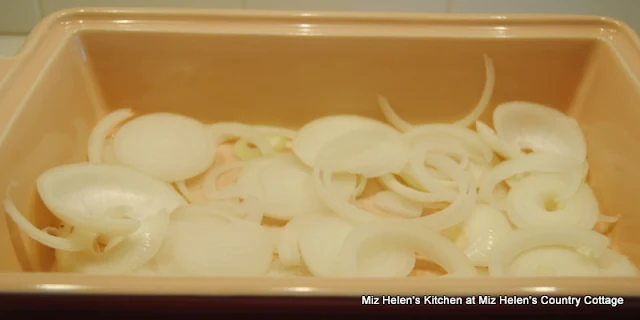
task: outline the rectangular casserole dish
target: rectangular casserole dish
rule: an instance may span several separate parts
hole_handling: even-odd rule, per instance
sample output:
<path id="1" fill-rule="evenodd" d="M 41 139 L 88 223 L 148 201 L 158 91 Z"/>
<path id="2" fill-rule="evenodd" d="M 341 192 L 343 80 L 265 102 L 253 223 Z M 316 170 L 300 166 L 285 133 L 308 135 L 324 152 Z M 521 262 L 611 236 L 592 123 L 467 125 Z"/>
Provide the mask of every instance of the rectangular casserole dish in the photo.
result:
<path id="1" fill-rule="evenodd" d="M 577 16 L 512 15 L 508 16 L 470 15 L 344 13 L 310 13 L 102 8 L 65 10 L 48 16 L 34 29 L 17 55 L 0 59 L 0 191 L 12 180 L 20 185 L 12 192 L 16 204 L 37 227 L 47 226 L 53 219 L 35 192 L 34 181 L 41 172 L 57 165 L 84 160 L 89 129 L 109 111 L 127 105 L 142 113 L 161 111 L 177 112 L 206 121 L 237 121 L 297 128 L 316 117 L 340 113 L 352 113 L 382 119 L 374 98 L 381 92 L 394 99 L 399 113 L 414 123 L 453 120 L 468 112 L 480 94 L 484 71 L 479 59 L 485 53 L 495 61 L 496 83 L 490 108 L 509 100 L 528 100 L 552 106 L 577 118 L 587 138 L 592 186 L 605 212 L 623 216 L 611 234 L 617 249 L 640 266 L 640 198 L 635 193 L 640 184 L 640 47 L 636 33 L 620 22 L 608 18 Z M 571 278 L 501 279 L 441 279 L 433 278 L 377 279 L 264 278 L 252 279 L 106 277 L 46 272 L 51 269 L 53 253 L 21 234 L 10 219 L 0 219 L 0 293 L 59 293 L 146 295 L 289 296 L 312 295 L 351 296 L 383 294 L 400 295 L 447 294 L 602 294 L 631 296 L 640 294 L 640 279 Z M 490 124 L 490 109 L 481 118 Z"/>

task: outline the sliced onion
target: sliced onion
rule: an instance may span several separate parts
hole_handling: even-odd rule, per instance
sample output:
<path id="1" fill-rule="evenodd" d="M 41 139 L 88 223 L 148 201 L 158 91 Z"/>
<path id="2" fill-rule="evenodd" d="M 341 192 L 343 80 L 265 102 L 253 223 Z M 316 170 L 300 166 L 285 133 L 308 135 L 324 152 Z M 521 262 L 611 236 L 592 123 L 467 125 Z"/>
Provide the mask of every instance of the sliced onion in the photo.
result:
<path id="1" fill-rule="evenodd" d="M 244 124 L 232 122 L 223 122 L 219 123 L 213 124 L 207 127 L 209 131 L 215 138 L 217 144 L 221 144 L 229 140 L 240 137 L 245 140 L 255 145 L 256 147 L 264 156 L 272 154 L 272 147 L 267 138 L 256 129 L 250 126 Z"/>
<path id="2" fill-rule="evenodd" d="M 441 230 L 449 228 L 461 222 L 469 216 L 476 199 L 476 192 L 475 181 L 459 171 L 454 179 L 459 183 L 460 195 L 446 208 L 437 212 L 414 219 L 414 222 L 423 226 L 437 230 Z M 318 194 L 333 211 L 346 220 L 360 223 L 365 222 L 371 222 L 375 220 L 387 220 L 394 219 L 374 215 L 365 210 L 359 208 L 347 201 L 342 201 L 337 197 L 332 189 L 332 183 L 331 172 L 321 172 L 317 167 L 314 171 L 314 185 Z M 452 167 L 456 167 L 457 163 L 443 156 L 431 155 L 429 160 L 433 165 L 447 171 Z"/>
<path id="3" fill-rule="evenodd" d="M 465 254 L 475 267 L 486 267 L 489 254 L 496 242 L 500 241 L 502 237 L 512 231 L 512 227 L 506 217 L 499 211 L 487 205 L 477 204 L 468 220 L 465 220 L 460 227 L 461 232 L 456 242 L 462 244 Z"/>
<path id="4" fill-rule="evenodd" d="M 563 193 L 569 186 L 567 180 L 556 174 L 535 173 L 522 179 L 510 189 L 506 199 L 506 210 L 512 223 L 519 228 L 525 228 L 539 226 L 572 226 L 577 228 L 590 229 L 594 228 L 599 218 L 599 206 L 594 194 L 590 187 L 585 182 L 572 197 L 566 200 L 559 201 L 557 197 Z M 550 203 L 554 208 L 549 208 Z"/>
<path id="5" fill-rule="evenodd" d="M 447 148 L 444 145 L 432 142 L 426 143 L 423 142 L 416 145 L 413 150 L 410 160 L 408 173 L 418 184 L 423 190 L 450 195 L 454 195 L 456 192 L 450 188 L 457 186 L 455 182 L 438 178 L 433 175 L 425 166 L 425 155 L 441 147 L 440 151 Z M 455 152 L 464 157 L 464 148 L 457 144 L 458 148 Z M 439 142 L 448 143 L 450 147 L 456 146 L 456 141 L 445 141 L 439 141 Z M 448 150 L 453 152 L 453 148 Z"/>
<path id="6" fill-rule="evenodd" d="M 292 152 L 304 163 L 310 167 L 315 167 L 316 158 L 321 149 L 331 141 L 354 130 L 370 126 L 384 126 L 384 124 L 376 120 L 360 116 L 352 115 L 338 115 L 319 118 L 308 123 L 299 130 L 298 134 L 292 143 Z"/>
<path id="7" fill-rule="evenodd" d="M 186 185 L 187 184 L 183 181 L 179 181 L 175 183 L 176 187 L 178 190 L 180 192 L 187 202 L 191 203 L 195 201 L 194 200 L 192 196 L 190 191 Z"/>
<path id="8" fill-rule="evenodd" d="M 103 162 L 103 151 L 105 143 L 105 140 L 112 129 L 116 126 L 135 115 L 132 109 L 119 109 L 112 112 L 102 119 L 98 123 L 93 129 L 89 137 L 88 148 L 88 161 L 92 163 L 99 163 Z"/>
<path id="9" fill-rule="evenodd" d="M 372 199 L 374 205 L 384 211 L 403 217 L 409 218 L 413 218 L 420 217 L 422 213 L 422 206 L 418 203 L 408 200 L 393 192 L 389 191 L 382 191 L 375 194 Z"/>
<path id="10" fill-rule="evenodd" d="M 265 211 L 266 216 L 282 220 L 289 220 L 300 215 L 325 212 L 327 208 L 318 195 L 315 193 L 310 169 L 303 164 L 292 153 L 258 159 L 245 167 L 240 174 L 237 183 L 238 189 L 247 196 L 255 197 Z M 347 200 L 351 198 L 356 188 L 357 180 L 354 175 L 339 175 L 334 181 L 335 190 L 341 199 Z"/>
<path id="11" fill-rule="evenodd" d="M 115 153 L 113 141 L 114 140 L 110 138 L 104 141 L 104 147 L 102 153 L 102 163 L 111 164 L 120 164 Z"/>
<path id="12" fill-rule="evenodd" d="M 150 216 L 142 221 L 139 229 L 110 250 L 101 254 L 84 255 L 80 253 L 75 262 L 75 272 L 97 274 L 120 274 L 130 272 L 146 263 L 154 257 L 159 250 L 162 244 L 169 226 L 169 214 L 165 212 Z"/>
<path id="13" fill-rule="evenodd" d="M 234 153 L 237 158 L 241 160 L 248 160 L 258 158 L 264 155 L 258 150 L 260 149 L 252 148 L 249 141 L 245 139 L 239 139 L 234 145 Z M 266 137 L 270 144 L 271 148 L 274 152 L 280 152 L 285 150 L 287 141 L 285 136 L 275 136 L 271 135 Z"/>
<path id="14" fill-rule="evenodd" d="M 79 163 L 55 167 L 41 174 L 37 181 L 37 189 L 44 203 L 57 218 L 78 228 L 112 236 L 129 234 L 139 227 L 140 221 L 161 211 L 172 211 L 180 205 L 185 204 L 184 199 L 169 185 L 138 171 L 122 166 L 102 164 Z M 117 217 L 109 216 L 114 210 L 118 211 L 126 207 L 133 215 L 129 217 Z"/>
<path id="15" fill-rule="evenodd" d="M 362 176 L 357 176 L 357 183 L 356 188 L 352 196 L 352 200 L 354 200 L 358 197 L 362 195 L 366 188 L 368 183 L 368 179 Z"/>
<path id="16" fill-rule="evenodd" d="M 462 126 L 467 127 L 474 123 L 484 112 L 488 106 L 490 102 L 494 90 L 495 80 L 495 72 L 492 59 L 491 59 L 486 55 L 484 55 L 485 69 L 485 85 L 481 97 L 476 106 L 469 114 L 462 119 L 457 121 L 455 124 Z"/>
<path id="17" fill-rule="evenodd" d="M 386 98 L 382 96 L 378 96 L 378 103 L 382 112 L 389 123 L 401 132 L 405 132 L 411 130 L 413 126 L 409 123 L 400 117 L 391 106 Z"/>
<path id="18" fill-rule="evenodd" d="M 508 274 L 514 276 L 526 277 L 545 276 L 543 277 L 556 276 L 568 277 L 577 276 L 598 276 L 600 272 L 599 267 L 589 258 L 571 249 L 562 247 L 542 247 L 528 250 L 520 254 L 512 263 L 508 269 Z"/>
<path id="19" fill-rule="evenodd" d="M 117 131 L 114 140 L 114 150 L 119 161 L 123 164 L 134 168 L 164 181 L 179 181 L 186 180 L 202 173 L 213 163 L 215 154 L 215 144 L 210 140 L 210 136 L 204 124 L 194 119 L 178 114 L 160 112 L 144 115 L 127 122 Z"/>
<path id="20" fill-rule="evenodd" d="M 489 146 L 497 153 L 506 159 L 516 158 L 526 154 L 516 147 L 515 147 L 500 139 L 492 129 L 481 121 L 476 121 L 476 130 L 483 141 Z"/>
<path id="21" fill-rule="evenodd" d="M 336 274 L 343 277 L 355 277 L 362 276 L 358 262 L 358 251 L 372 241 L 383 241 L 387 243 L 392 243 L 397 247 L 409 249 L 429 258 L 443 267 L 451 276 L 474 276 L 476 271 L 467 258 L 449 240 L 433 231 L 425 230 L 405 223 L 401 224 L 397 223 L 374 223 L 356 227 L 345 239 L 342 247 L 336 260 L 337 266 Z"/>
<path id="22" fill-rule="evenodd" d="M 225 221 L 217 219 L 211 219 L 209 223 L 200 222 L 184 223 L 177 226 L 177 230 L 165 241 L 170 244 L 169 251 L 173 257 L 174 268 L 188 275 L 211 276 L 256 276 L 266 274 L 272 261 L 272 247 L 268 236 L 262 227 L 253 223 L 240 220 Z"/>
<path id="23" fill-rule="evenodd" d="M 514 148 L 520 149 L 529 149 L 535 152 L 552 153 L 557 153 L 573 157 L 579 164 L 586 160 L 586 140 L 576 121 L 559 111 L 543 105 L 530 102 L 514 101 L 499 105 L 493 112 L 493 122 L 498 137 Z"/>
<path id="24" fill-rule="evenodd" d="M 283 232 L 283 228 L 265 227 L 263 227 L 269 238 L 272 246 L 273 253 L 278 253 L 278 248 L 281 241 L 281 237 Z"/>
<path id="25" fill-rule="evenodd" d="M 234 170 L 238 170 L 250 162 L 234 162 L 236 163 L 231 163 L 217 166 L 211 170 L 206 174 L 204 179 L 202 188 L 203 192 L 205 198 L 211 200 L 216 199 L 217 195 L 219 191 L 217 186 L 218 180 L 221 175 L 229 172 Z"/>
<path id="26" fill-rule="evenodd" d="M 316 167 L 339 173 L 345 173 L 362 175 L 368 178 L 375 177 L 390 173 L 399 173 L 405 168 L 410 156 L 410 147 L 396 130 L 384 124 L 377 124 L 363 127 L 349 132 L 330 141 L 317 153 L 314 163 Z"/>
<path id="27" fill-rule="evenodd" d="M 451 202 L 457 199 L 455 195 L 436 193 L 428 193 L 416 190 L 406 186 L 401 183 L 395 176 L 391 174 L 387 174 L 378 178 L 378 181 L 387 188 L 395 193 L 396 193 L 409 200 L 424 204 L 442 202 Z"/>
<path id="28" fill-rule="evenodd" d="M 278 252 L 279 260 L 284 267 L 293 267 L 300 266 L 302 263 L 299 244 L 299 240 L 303 232 L 307 227 L 311 223 L 314 221 L 314 216 L 301 216 L 303 217 L 298 217 L 291 220 L 284 226 L 280 235 L 277 252 Z"/>
<path id="29" fill-rule="evenodd" d="M 495 82 L 495 72 L 492 59 L 491 59 L 486 55 L 484 55 L 485 69 L 485 85 L 481 97 L 479 101 L 472 111 L 463 118 L 455 122 L 456 125 L 466 127 L 474 123 L 487 108 L 491 99 L 493 93 Z M 414 128 L 412 125 L 401 118 L 390 105 L 386 98 L 379 96 L 378 99 L 379 105 L 387 121 L 399 130 L 403 132 L 409 131 Z"/>
<path id="30" fill-rule="evenodd" d="M 317 277 L 333 277 L 336 275 L 335 264 L 338 263 L 337 257 L 345 239 L 354 226 L 339 218 L 330 216 L 324 217 L 317 217 L 314 221 L 307 224 L 300 234 L 299 243 L 300 252 L 305 265 L 312 274 Z"/>
<path id="31" fill-rule="evenodd" d="M 492 149 L 488 147 L 476 132 L 470 129 L 456 125 L 444 124 L 427 124 L 425 125 L 415 126 L 412 130 L 405 133 L 405 138 L 413 144 L 421 141 L 426 137 L 432 138 L 441 137 L 451 137 L 457 139 L 466 145 L 469 149 L 474 150 L 480 154 L 488 164 L 493 160 L 494 154 Z"/>
<path id="32" fill-rule="evenodd" d="M 584 174 L 583 167 L 579 165 L 571 158 L 557 154 L 547 153 L 535 153 L 535 152 L 518 158 L 504 161 L 497 165 L 480 180 L 478 185 L 479 189 L 478 195 L 481 200 L 486 201 L 494 207 L 499 208 L 501 207 L 494 197 L 493 194 L 496 185 L 510 177 L 520 174 L 532 172 L 541 172 L 566 174 L 569 181 L 569 186 L 560 197 L 572 196 L 580 187 L 585 179 Z"/>
<path id="33" fill-rule="evenodd" d="M 488 263 L 489 271 L 491 276 L 509 276 L 508 268 L 511 263 L 523 252 L 540 247 L 553 246 L 568 247 L 583 253 L 585 252 L 594 257 L 600 257 L 605 251 L 609 245 L 610 241 L 607 237 L 594 231 L 574 228 L 572 227 L 537 227 L 539 228 L 521 229 L 513 231 L 503 237 L 495 245 L 490 253 Z"/>
<path id="34" fill-rule="evenodd" d="M 8 187 L 4 201 L 4 210 L 15 224 L 32 239 L 48 247 L 56 249 L 74 252 L 90 249 L 94 243 L 88 243 L 84 241 L 78 241 L 76 239 L 52 235 L 45 231 L 39 229 L 29 222 L 24 216 L 16 207 L 9 194 L 9 189 Z"/>

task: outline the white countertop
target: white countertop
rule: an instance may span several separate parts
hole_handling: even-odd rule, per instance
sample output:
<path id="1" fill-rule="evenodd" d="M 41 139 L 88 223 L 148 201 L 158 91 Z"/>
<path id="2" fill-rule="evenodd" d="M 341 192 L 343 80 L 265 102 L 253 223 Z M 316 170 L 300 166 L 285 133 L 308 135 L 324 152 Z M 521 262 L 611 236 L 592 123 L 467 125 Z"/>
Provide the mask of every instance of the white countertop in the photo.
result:
<path id="1" fill-rule="evenodd" d="M 11 56 L 15 54 L 22 45 L 26 37 L 27 36 L 7 35 L 0 35 L 0 56 Z"/>

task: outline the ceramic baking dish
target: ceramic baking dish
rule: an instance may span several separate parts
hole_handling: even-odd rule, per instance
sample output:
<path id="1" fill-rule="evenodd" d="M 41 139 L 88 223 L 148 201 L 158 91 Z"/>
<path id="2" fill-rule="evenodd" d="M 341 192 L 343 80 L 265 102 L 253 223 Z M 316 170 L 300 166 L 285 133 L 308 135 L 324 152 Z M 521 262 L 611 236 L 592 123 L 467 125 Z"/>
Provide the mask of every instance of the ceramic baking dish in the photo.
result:
<path id="1" fill-rule="evenodd" d="M 296 128 L 315 117 L 339 113 L 353 113 L 382 119 L 374 98 L 381 92 L 394 100 L 400 114 L 414 122 L 450 121 L 466 113 L 480 95 L 484 72 L 481 55 L 488 54 L 494 61 L 497 79 L 491 106 L 510 100 L 528 100 L 552 106 L 577 118 L 587 138 L 591 171 L 590 181 L 606 214 L 623 216 L 611 234 L 617 249 L 640 265 L 640 198 L 636 193 L 640 186 L 640 46 L 636 34 L 624 24 L 607 18 L 578 16 L 515 16 L 333 13 L 298 13 L 242 11 L 103 9 L 71 9 L 50 15 L 36 27 L 17 56 L 0 58 L 0 190 L 5 190 L 9 181 L 16 181 L 20 187 L 12 192 L 18 207 L 40 228 L 53 220 L 35 192 L 34 181 L 47 168 L 84 159 L 89 129 L 110 110 L 127 106 L 139 112 L 169 111 L 182 113 L 206 121 L 238 121 Z M 526 279 L 455 279 L 415 278 L 387 280 L 337 280 L 314 278 L 253 279 L 104 277 L 46 272 L 52 267 L 52 252 L 23 236 L 9 219 L 0 219 L 0 291 L 6 293 L 37 292 L 63 292 L 121 294 L 241 295 L 262 296 L 269 295 L 452 294 L 591 294 L 640 295 L 640 279 L 548 278 Z M 490 123 L 490 109 L 482 118 Z"/>

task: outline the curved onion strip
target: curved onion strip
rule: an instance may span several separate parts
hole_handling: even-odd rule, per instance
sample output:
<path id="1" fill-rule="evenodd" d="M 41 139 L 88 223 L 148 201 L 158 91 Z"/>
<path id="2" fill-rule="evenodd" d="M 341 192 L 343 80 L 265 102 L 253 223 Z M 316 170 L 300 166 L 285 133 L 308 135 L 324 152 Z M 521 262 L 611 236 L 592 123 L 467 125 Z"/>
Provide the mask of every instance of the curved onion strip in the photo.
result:
<path id="1" fill-rule="evenodd" d="M 250 146 L 250 142 L 245 139 L 239 139 L 234 145 L 234 153 L 237 158 L 241 160 L 248 160 L 258 158 L 264 155 L 259 150 Z M 286 145 L 287 141 L 285 136 L 276 136 L 270 135 L 272 136 L 266 136 L 274 152 L 280 152 L 286 149 Z"/>
<path id="2" fill-rule="evenodd" d="M 262 155 L 266 156 L 272 153 L 272 148 L 267 138 L 255 129 L 250 126 L 241 123 L 229 122 L 212 124 L 208 126 L 209 131 L 215 136 L 219 145 L 233 138 L 240 137 L 255 145 Z"/>
<path id="3" fill-rule="evenodd" d="M 161 212 L 142 221 L 139 229 L 109 251 L 101 254 L 94 255 L 87 259 L 78 259 L 77 271 L 85 273 L 112 274 L 118 274 L 130 272 L 146 263 L 154 257 L 159 250 L 163 242 L 170 224 L 169 213 L 165 212 Z"/>
<path id="4" fill-rule="evenodd" d="M 532 153 L 521 157 L 501 162 L 483 176 L 479 183 L 479 188 L 478 195 L 481 200 L 486 201 L 494 207 L 499 208 L 500 206 L 494 197 L 493 193 L 496 186 L 501 182 L 508 178 L 519 174 L 531 172 L 563 173 L 569 175 L 569 186 L 560 197 L 574 194 L 582 184 L 584 180 L 584 176 L 583 167 L 579 165 L 571 158 L 557 154 L 545 153 Z"/>
<path id="5" fill-rule="evenodd" d="M 572 226 L 577 228 L 592 229 L 598 221 L 599 215 L 599 205 L 590 187 L 585 182 L 571 198 L 559 202 L 556 197 L 567 189 L 567 181 L 556 174 L 539 174 L 534 173 L 515 184 L 508 193 L 506 200 L 506 210 L 512 223 L 519 228 L 526 228 L 536 226 Z M 556 208 L 546 208 L 550 202 Z"/>
<path id="6" fill-rule="evenodd" d="M 410 201 L 391 191 L 382 191 L 375 194 L 372 199 L 374 205 L 384 211 L 406 218 L 416 218 L 421 216 L 422 212 L 422 206 L 418 203 Z"/>
<path id="7" fill-rule="evenodd" d="M 521 229 L 513 231 L 506 235 L 495 245 L 490 253 L 488 262 L 489 272 L 491 276 L 506 276 L 506 269 L 511 262 L 521 253 L 534 248 L 546 246 L 560 246 L 569 247 L 581 252 L 585 252 L 589 255 L 597 258 L 606 250 L 609 245 L 610 241 L 607 237 L 595 231 L 580 229 L 569 227 L 546 227 L 542 228 Z"/>
<path id="8" fill-rule="evenodd" d="M 112 112 L 102 119 L 98 123 L 93 129 L 89 137 L 88 148 L 88 161 L 92 163 L 100 163 L 103 161 L 102 157 L 105 139 L 113 128 L 122 122 L 134 116 L 134 113 L 132 109 L 119 109 Z"/>
<path id="9" fill-rule="evenodd" d="M 454 201 L 456 197 L 453 195 L 434 193 L 430 193 L 419 191 L 404 185 L 392 174 L 388 174 L 377 178 L 379 179 L 377 180 L 384 186 L 394 192 L 409 200 L 425 204 L 426 203 L 449 202 Z"/>
<path id="10" fill-rule="evenodd" d="M 449 240 L 433 231 L 422 229 L 405 224 L 391 223 L 376 223 L 368 225 L 364 225 L 354 228 L 345 239 L 336 261 L 339 275 L 343 277 L 359 277 L 357 255 L 361 247 L 373 239 L 379 239 L 389 243 L 396 243 L 400 246 L 413 249 L 419 254 L 429 258 L 440 265 L 452 276 L 476 276 L 476 270 L 466 257 Z"/>
<path id="11" fill-rule="evenodd" d="M 378 96 L 378 103 L 382 112 L 389 123 L 401 132 L 405 132 L 410 130 L 413 126 L 409 123 L 400 117 L 390 105 L 387 99 L 382 96 Z"/>
<path id="12" fill-rule="evenodd" d="M 491 99 L 493 93 L 495 82 L 495 72 L 492 59 L 491 59 L 486 55 L 484 55 L 485 69 L 485 85 L 480 99 L 475 108 L 466 116 L 462 119 L 455 122 L 455 124 L 462 126 L 467 127 L 474 123 L 486 109 Z"/>
<path id="13" fill-rule="evenodd" d="M 366 177 L 358 175 L 357 178 L 356 176 L 357 180 L 356 188 L 353 193 L 352 200 L 354 200 L 358 197 L 362 195 L 362 194 L 366 188 L 368 183 L 368 179 Z"/>
<path id="14" fill-rule="evenodd" d="M 220 175 L 224 174 L 230 171 L 239 169 L 245 166 L 248 162 L 236 162 L 217 166 L 208 172 L 205 176 L 202 187 L 203 194 L 206 199 L 213 200 L 219 191 L 217 186 L 217 182 Z"/>
<path id="15" fill-rule="evenodd" d="M 460 156 L 465 156 L 464 148 L 454 142 L 447 143 L 448 147 L 445 145 L 446 141 L 439 141 L 443 144 L 432 141 L 430 142 L 423 142 L 416 145 L 413 150 L 409 163 L 409 175 L 417 182 L 421 189 L 430 191 L 436 193 L 450 195 L 455 195 L 455 191 L 450 188 L 455 185 L 455 182 L 438 178 L 429 173 L 429 172 L 425 166 L 425 155 L 435 151 L 441 151 L 448 149 L 446 153 L 450 153 L 452 152 Z"/>
<path id="16" fill-rule="evenodd" d="M 277 250 L 281 264 L 286 267 L 293 267 L 300 266 L 302 263 L 299 245 L 299 239 L 304 229 L 306 229 L 309 223 L 313 222 L 313 217 L 309 216 L 301 216 L 291 220 L 284 226 L 280 235 L 280 239 Z"/>
<path id="17" fill-rule="evenodd" d="M 260 224 L 263 219 L 265 211 L 261 205 L 259 200 L 255 197 L 249 196 L 242 202 L 242 206 L 246 209 L 246 216 L 245 220 L 251 222 L 258 224 Z"/>
<path id="18" fill-rule="evenodd" d="M 476 197 L 476 188 L 474 179 L 469 179 L 460 173 L 457 173 L 455 179 L 459 184 L 460 194 L 448 207 L 440 211 L 411 220 L 421 225 L 438 230 L 447 229 L 459 223 L 468 217 L 471 213 L 471 209 L 475 203 Z M 391 220 L 394 218 L 387 218 L 374 215 L 365 210 L 359 208 L 347 201 L 343 201 L 337 197 L 332 189 L 332 173 L 327 171 L 321 172 L 319 168 L 314 168 L 314 183 L 316 191 L 329 207 L 333 210 L 340 216 L 350 221 L 359 222 L 368 222 L 376 220 Z M 442 157 L 439 158 L 434 155 L 430 159 L 435 167 L 439 167 L 446 170 L 452 167 L 458 167 L 455 161 Z"/>
<path id="19" fill-rule="evenodd" d="M 119 162 L 167 182 L 172 182 L 190 179 L 206 171 L 214 161 L 215 155 L 215 144 L 211 142 L 205 125 L 195 119 L 180 114 L 159 112 L 140 116 L 125 123 L 116 133 L 113 139 L 115 153 Z"/>
<path id="20" fill-rule="evenodd" d="M 503 157 L 507 159 L 516 158 L 525 154 L 522 151 L 509 145 L 504 141 L 500 139 L 490 127 L 480 121 L 476 121 L 476 130 L 483 141 L 493 149 L 497 153 Z"/>
<path id="21" fill-rule="evenodd" d="M 9 194 L 10 188 L 7 188 L 6 195 L 4 201 L 4 210 L 15 224 L 32 239 L 48 247 L 56 249 L 75 252 L 90 249 L 91 249 L 94 243 L 88 243 L 85 241 L 77 241 L 73 238 L 58 237 L 50 234 L 37 228 L 26 219 L 23 215 L 16 207 Z"/>
<path id="22" fill-rule="evenodd" d="M 424 125 L 416 126 L 405 134 L 406 139 L 413 144 L 420 141 L 426 137 L 448 136 L 453 137 L 468 145 L 471 149 L 476 150 L 481 154 L 485 161 L 489 163 L 493 160 L 494 154 L 493 150 L 485 144 L 478 134 L 478 133 L 468 128 L 449 124 L 426 124 Z"/>
<path id="23" fill-rule="evenodd" d="M 272 135 L 283 136 L 289 139 L 293 139 L 297 136 L 297 131 L 295 130 L 290 129 L 281 127 L 270 126 L 256 125 L 257 126 L 253 126 L 256 130 L 266 135 Z"/>
<path id="24" fill-rule="evenodd" d="M 480 99 L 472 111 L 463 118 L 455 122 L 455 125 L 467 127 L 474 123 L 487 108 L 491 99 L 493 93 L 495 82 L 495 71 L 492 60 L 487 55 L 483 55 L 485 66 L 485 83 L 482 94 Z M 388 122 L 392 124 L 394 127 L 403 132 L 409 131 L 414 128 L 411 124 L 401 118 L 390 105 L 387 99 L 379 95 L 378 100 L 380 108 Z"/>
<path id="25" fill-rule="evenodd" d="M 187 184 L 183 181 L 177 181 L 179 182 L 175 182 L 175 184 L 179 192 L 183 195 L 185 199 L 188 203 L 192 203 L 194 200 L 192 196 L 190 191 L 186 185 Z"/>
<path id="26" fill-rule="evenodd" d="M 41 174 L 37 181 L 37 189 L 44 203 L 57 218 L 76 227 L 101 234 L 106 234 L 110 236 L 127 235 L 136 230 L 140 224 L 140 220 L 164 210 L 172 211 L 179 206 L 186 203 L 176 190 L 166 183 L 131 168 L 117 165 L 81 163 L 72 164 L 59 166 L 48 170 Z"/>

